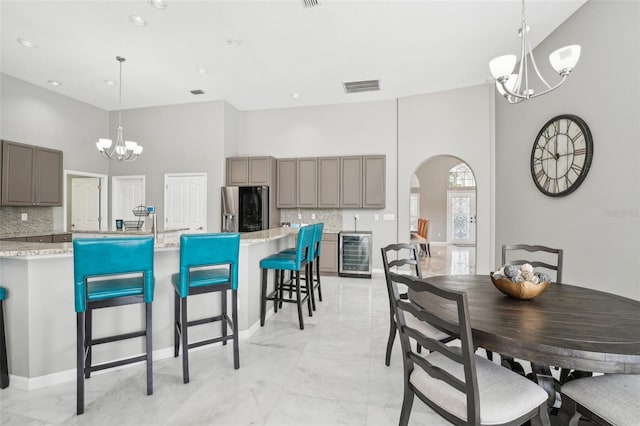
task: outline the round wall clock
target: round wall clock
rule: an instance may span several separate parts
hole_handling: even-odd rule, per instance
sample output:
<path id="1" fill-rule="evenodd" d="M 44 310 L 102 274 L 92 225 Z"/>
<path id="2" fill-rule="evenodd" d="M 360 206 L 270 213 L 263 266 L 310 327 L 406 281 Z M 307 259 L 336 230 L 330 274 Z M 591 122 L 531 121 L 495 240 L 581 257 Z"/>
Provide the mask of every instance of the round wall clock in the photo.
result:
<path id="1" fill-rule="evenodd" d="M 542 128 L 535 139 L 532 150 L 530 164 L 532 177 L 536 186 L 543 194 L 554 197 L 566 196 L 576 190 L 584 180 L 589 170 L 592 161 L 593 151 L 593 141 L 591 133 L 585 121 L 574 115 L 567 114 L 557 116 L 549 120 Z"/>

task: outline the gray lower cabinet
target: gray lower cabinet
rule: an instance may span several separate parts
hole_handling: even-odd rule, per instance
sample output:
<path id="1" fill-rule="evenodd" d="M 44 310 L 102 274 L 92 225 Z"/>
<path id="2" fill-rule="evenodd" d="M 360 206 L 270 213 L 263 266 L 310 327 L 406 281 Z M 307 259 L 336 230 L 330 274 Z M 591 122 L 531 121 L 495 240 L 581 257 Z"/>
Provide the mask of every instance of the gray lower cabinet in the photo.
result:
<path id="1" fill-rule="evenodd" d="M 2 141 L 2 187 L 1 204 L 7 206 L 62 206 L 62 197 L 63 155 L 62 151 L 6 141 Z"/>
<path id="2" fill-rule="evenodd" d="M 317 158 L 299 158 L 297 161 L 297 207 L 306 208 L 313 208 L 317 206 Z"/>
<path id="3" fill-rule="evenodd" d="M 277 199 L 276 208 L 293 208 L 297 207 L 297 179 L 297 159 L 293 158 L 288 159 L 277 159 L 277 180 L 276 184 L 277 188 Z"/>
<path id="4" fill-rule="evenodd" d="M 324 157 L 322 158 L 318 158 L 318 168 L 317 179 L 318 183 L 317 188 L 317 208 L 340 208 L 340 157 Z"/>
<path id="5" fill-rule="evenodd" d="M 321 248 L 321 254 L 319 262 L 319 268 L 321 273 L 326 274 L 338 274 L 338 234 L 332 233 L 323 233 Z"/>

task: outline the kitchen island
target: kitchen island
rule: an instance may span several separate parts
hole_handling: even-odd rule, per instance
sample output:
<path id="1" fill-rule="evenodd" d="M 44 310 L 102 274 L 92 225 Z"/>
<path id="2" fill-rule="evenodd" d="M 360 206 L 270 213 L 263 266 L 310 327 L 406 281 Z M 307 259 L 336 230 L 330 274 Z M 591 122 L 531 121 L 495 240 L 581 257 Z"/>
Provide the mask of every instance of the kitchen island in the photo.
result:
<path id="1" fill-rule="evenodd" d="M 0 241 L 0 284 L 9 291 L 5 304 L 5 320 L 9 367 L 12 386 L 24 389 L 32 389 L 75 379 L 76 315 L 74 308 L 73 263 L 73 243 L 33 243 Z M 241 339 L 247 338 L 259 326 L 260 304 L 260 259 L 294 245 L 297 228 L 276 228 L 268 230 L 242 234 L 239 258 L 238 321 Z M 153 308 L 153 338 L 154 360 L 173 356 L 173 288 L 170 277 L 179 270 L 179 234 L 156 239 L 154 263 L 155 286 Z M 144 312 L 138 304 L 100 310 L 94 312 L 94 336 L 133 331 L 143 328 Z M 94 362 L 123 358 L 143 352 L 144 339 L 130 339 L 113 344 L 101 345 L 94 349 Z M 192 298 L 189 302 L 190 320 L 211 314 L 212 309 L 219 313 L 219 295 L 211 294 Z M 219 325 L 205 325 L 188 330 L 191 342 L 219 332 Z"/>

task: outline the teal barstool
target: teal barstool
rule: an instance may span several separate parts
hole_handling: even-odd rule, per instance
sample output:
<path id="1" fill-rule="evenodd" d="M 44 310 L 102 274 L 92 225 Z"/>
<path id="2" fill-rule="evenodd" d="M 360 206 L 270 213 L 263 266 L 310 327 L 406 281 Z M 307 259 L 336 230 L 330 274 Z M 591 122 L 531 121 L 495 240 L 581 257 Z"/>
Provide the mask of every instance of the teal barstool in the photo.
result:
<path id="1" fill-rule="evenodd" d="M 318 299 L 321 303 L 322 299 L 321 283 L 320 270 L 320 263 L 321 247 L 324 225 L 323 223 L 317 223 L 314 232 L 314 238 L 313 242 L 314 246 L 313 253 L 313 259 L 312 263 L 310 267 L 310 275 L 313 284 L 312 288 L 314 292 L 316 288 L 318 292 Z M 315 308 L 315 297 L 312 291 L 312 300 Z M 316 271 L 316 275 L 315 279 L 313 278 L 314 272 L 314 266 Z"/>
<path id="2" fill-rule="evenodd" d="M 234 368 L 239 369 L 238 324 L 237 318 L 238 304 L 237 292 L 238 282 L 238 264 L 240 237 L 239 233 L 221 233 L 217 234 L 198 234 L 182 235 L 180 239 L 180 272 L 172 275 L 172 283 L 175 289 L 174 302 L 174 356 L 177 358 L 181 342 L 183 350 L 183 383 L 189 383 L 188 349 L 213 343 L 222 342 L 225 346 L 227 341 L 233 339 Z M 214 316 L 188 322 L 187 309 L 187 296 L 220 291 L 221 305 L 221 314 Z M 188 327 L 208 323 L 221 321 L 221 336 L 188 344 Z M 227 290 L 231 290 L 233 310 L 231 320 L 227 313 Z M 228 336 L 227 325 L 232 328 L 233 334 Z"/>
<path id="3" fill-rule="evenodd" d="M 319 295 L 319 300 L 322 301 L 321 292 L 319 285 L 319 268 L 317 282 L 314 278 L 314 264 L 317 265 L 316 259 L 318 256 L 317 252 L 322 235 L 323 229 L 323 223 L 310 224 L 309 226 L 313 227 L 312 239 L 306 258 L 307 266 L 306 264 L 304 279 L 306 283 L 309 276 L 311 280 L 309 288 L 311 289 L 310 293 L 312 310 L 316 310 L 314 289 L 318 287 Z M 293 284 L 293 271 L 291 271 L 288 284 L 281 283 L 280 290 L 283 291 L 286 286 L 289 291 L 289 297 L 292 298 L 292 292 L 295 286 Z M 281 251 L 280 254 L 295 256 L 296 251 L 296 247 L 292 247 Z M 305 284 L 305 289 L 301 290 L 305 294 L 307 286 Z M 282 300 L 280 303 L 280 308 L 282 305 Z"/>
<path id="4" fill-rule="evenodd" d="M 261 326 L 264 326 L 266 314 L 266 304 L 267 300 L 274 300 L 274 310 L 276 313 L 280 302 L 296 303 L 297 306 L 300 329 L 304 329 L 304 322 L 302 312 L 302 304 L 306 301 L 308 305 L 309 316 L 313 315 L 310 296 L 311 288 L 308 279 L 306 292 L 303 297 L 300 285 L 300 271 L 307 267 L 307 263 L 308 254 L 311 249 L 313 236 L 313 225 L 301 227 L 298 232 L 296 247 L 294 255 L 285 252 L 281 252 L 264 258 L 260 261 L 260 267 L 262 270 L 261 293 Z M 285 286 L 284 279 L 284 275 L 285 271 L 292 271 L 294 275 L 289 281 L 290 288 L 295 290 L 295 297 L 289 298 L 284 298 L 283 290 Z M 274 289 L 271 293 L 267 293 L 267 274 L 270 269 L 274 270 Z"/>
<path id="5" fill-rule="evenodd" d="M 8 366 L 7 357 L 6 338 L 4 320 L 4 302 L 7 293 L 5 287 L 0 287 L 0 346 L 1 344 L 0 353 L 0 388 L 3 389 L 9 387 L 9 381 Z"/>
<path id="6" fill-rule="evenodd" d="M 151 395 L 153 391 L 152 362 L 152 305 L 154 293 L 154 241 L 152 237 L 130 237 L 128 238 L 99 238 L 77 239 L 73 240 L 74 260 L 74 274 L 75 308 L 77 315 L 77 414 L 84 413 L 84 379 L 89 378 L 91 372 L 146 360 L 147 380 L 147 395 Z M 138 303 L 145 303 L 145 330 L 92 339 L 92 310 Z M 146 353 L 135 357 L 94 365 L 91 361 L 93 345 L 119 341 L 135 337 L 145 337 L 146 345 Z"/>

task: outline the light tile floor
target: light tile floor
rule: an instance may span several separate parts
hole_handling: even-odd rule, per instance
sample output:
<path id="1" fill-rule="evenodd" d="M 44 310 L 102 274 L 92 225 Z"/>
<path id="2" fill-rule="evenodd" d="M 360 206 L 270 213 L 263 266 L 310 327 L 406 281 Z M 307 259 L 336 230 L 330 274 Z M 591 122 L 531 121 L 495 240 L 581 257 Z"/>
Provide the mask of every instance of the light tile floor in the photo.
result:
<path id="1" fill-rule="evenodd" d="M 373 279 L 323 277 L 323 300 L 312 318 L 305 315 L 305 330 L 299 330 L 295 305 L 287 305 L 249 338 L 240 342 L 240 370 L 233 370 L 231 345 L 201 348 L 190 352 L 191 383 L 182 384 L 181 357 L 154 361 L 154 394 L 146 397 L 144 365 L 139 365 L 94 375 L 86 383 L 86 413 L 76 417 L 75 381 L 28 392 L 10 388 L 0 391 L 0 425 L 205 425 L 262 425 L 269 426 L 306 425 L 392 425 L 398 423 L 403 391 L 401 358 L 397 339 L 390 368 L 383 365 L 389 326 L 387 292 L 382 274 L 374 274 Z M 469 259 L 467 247 L 461 251 L 451 247 L 434 246 L 431 258 L 423 258 L 425 276 L 447 273 Z M 435 426 L 448 424 L 417 400 L 413 408 L 410 424 Z M 474 271 L 474 264 L 466 267 Z"/>

